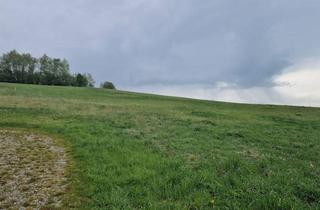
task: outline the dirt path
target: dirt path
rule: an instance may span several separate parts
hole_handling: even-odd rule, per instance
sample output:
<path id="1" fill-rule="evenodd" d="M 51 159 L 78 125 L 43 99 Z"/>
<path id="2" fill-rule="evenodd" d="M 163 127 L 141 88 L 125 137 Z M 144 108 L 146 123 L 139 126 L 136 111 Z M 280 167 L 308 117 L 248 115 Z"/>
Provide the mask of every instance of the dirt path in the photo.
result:
<path id="1" fill-rule="evenodd" d="M 64 192 L 66 183 L 65 173 L 66 159 L 64 149 L 55 145 L 50 137 L 21 132 L 0 130 L 0 209 L 38 209 L 46 207 L 50 209 L 57 207 L 58 209 L 61 204 L 61 198 Z"/>

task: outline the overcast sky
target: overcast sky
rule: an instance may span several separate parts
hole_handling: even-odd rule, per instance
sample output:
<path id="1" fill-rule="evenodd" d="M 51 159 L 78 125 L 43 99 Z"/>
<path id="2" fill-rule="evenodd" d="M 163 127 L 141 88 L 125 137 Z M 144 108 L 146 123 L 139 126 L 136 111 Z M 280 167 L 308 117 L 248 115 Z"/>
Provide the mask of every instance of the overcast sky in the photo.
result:
<path id="1" fill-rule="evenodd" d="M 53 57 L 66 58 L 74 72 L 90 72 L 99 84 L 104 80 L 110 80 L 120 89 L 207 99 L 254 103 L 292 104 L 299 105 L 320 106 L 320 0 L 172 0 L 75 0 L 71 1 L 61 0 L 0 0 L 0 54 L 16 48 L 19 52 L 29 52 L 36 56 L 40 56 L 45 53 Z"/>

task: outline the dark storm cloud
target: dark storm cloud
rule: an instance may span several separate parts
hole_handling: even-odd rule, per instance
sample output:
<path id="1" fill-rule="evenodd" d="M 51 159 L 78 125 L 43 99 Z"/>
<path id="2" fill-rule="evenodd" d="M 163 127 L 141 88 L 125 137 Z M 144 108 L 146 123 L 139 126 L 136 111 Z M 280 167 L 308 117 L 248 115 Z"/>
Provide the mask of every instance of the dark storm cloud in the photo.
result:
<path id="1" fill-rule="evenodd" d="M 38 55 L 45 53 L 54 56 L 68 58 L 74 71 L 91 72 L 98 81 L 109 79 L 122 86 L 137 86 L 155 84 L 214 84 L 221 81 L 245 87 L 269 85 L 272 77 L 287 67 L 308 58 L 320 57 L 320 28 L 318 24 L 320 17 L 320 0 L 271 0 L 267 1 L 259 0 L 246 0 L 240 1 L 232 0 L 128 0 L 90 1 L 80 0 L 76 1 L 2 0 L 0 4 L 0 51 L 5 52 L 14 48 L 21 51 L 26 51 Z"/>

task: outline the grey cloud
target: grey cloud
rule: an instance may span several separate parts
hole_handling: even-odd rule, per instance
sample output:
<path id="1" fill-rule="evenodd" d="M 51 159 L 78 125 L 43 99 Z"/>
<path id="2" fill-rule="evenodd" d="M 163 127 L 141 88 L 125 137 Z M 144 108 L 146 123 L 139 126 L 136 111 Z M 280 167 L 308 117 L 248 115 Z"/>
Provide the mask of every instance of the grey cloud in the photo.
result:
<path id="1" fill-rule="evenodd" d="M 155 83 L 176 85 L 181 84 L 208 84 L 213 85 L 220 81 L 236 84 L 243 87 L 264 86 L 270 85 L 272 76 L 279 73 L 287 67 L 307 58 L 320 56 L 320 30 L 318 26 L 320 2 L 316 0 L 299 1 L 295 0 L 246 0 L 242 1 L 230 0 L 205 0 L 201 1 L 191 0 L 127 0 L 91 1 L 79 0 L 75 1 L 3 0 L 0 4 L 0 51 L 5 52 L 14 48 L 23 51 L 27 51 L 37 55 L 47 53 L 53 56 L 64 57 L 70 61 L 72 69 L 92 73 L 99 82 L 107 78 L 122 86 L 141 86 Z"/>

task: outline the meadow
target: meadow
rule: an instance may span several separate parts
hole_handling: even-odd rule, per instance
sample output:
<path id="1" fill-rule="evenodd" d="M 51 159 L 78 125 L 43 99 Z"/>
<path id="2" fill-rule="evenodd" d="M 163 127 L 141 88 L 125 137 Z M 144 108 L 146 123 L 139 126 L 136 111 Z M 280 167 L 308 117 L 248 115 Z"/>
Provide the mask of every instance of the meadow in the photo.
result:
<path id="1" fill-rule="evenodd" d="M 66 87 L 16 84 L 0 83 L 0 130 L 22 130 L 46 134 L 65 146 L 70 162 L 68 169 L 68 188 L 64 195 L 64 209 L 88 209 L 320 209 L 320 108 L 284 106 L 239 104 L 160 96 L 94 88 Z"/>

